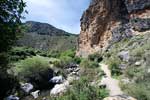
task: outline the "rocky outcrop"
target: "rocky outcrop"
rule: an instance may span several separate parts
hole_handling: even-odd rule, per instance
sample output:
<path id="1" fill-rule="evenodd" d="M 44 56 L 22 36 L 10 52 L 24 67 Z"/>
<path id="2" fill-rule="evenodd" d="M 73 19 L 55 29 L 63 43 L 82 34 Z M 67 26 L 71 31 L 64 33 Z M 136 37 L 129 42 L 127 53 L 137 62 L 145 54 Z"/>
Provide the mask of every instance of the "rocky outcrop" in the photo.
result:
<path id="1" fill-rule="evenodd" d="M 79 40 L 79 44 L 78 48 L 77 55 L 85 57 L 90 54 L 94 52 L 98 52 L 99 51 L 104 50 L 112 43 L 117 42 L 123 39 L 123 38 L 127 38 L 131 37 L 136 34 L 142 33 L 149 30 L 150 28 L 150 0 L 92 0 L 90 5 L 89 7 L 84 13 L 81 19 L 81 30 Z"/>

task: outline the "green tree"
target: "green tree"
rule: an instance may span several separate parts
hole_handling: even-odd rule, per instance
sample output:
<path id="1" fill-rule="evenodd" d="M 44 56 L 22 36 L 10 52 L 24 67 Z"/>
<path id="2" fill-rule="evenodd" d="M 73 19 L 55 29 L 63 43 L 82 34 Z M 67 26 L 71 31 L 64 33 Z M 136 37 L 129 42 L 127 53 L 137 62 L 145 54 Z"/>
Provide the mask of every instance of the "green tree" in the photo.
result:
<path id="1" fill-rule="evenodd" d="M 0 83 L 1 81 L 0 90 L 1 88 L 0 95 L 0 99 L 2 99 L 8 92 L 8 94 L 12 91 L 10 91 L 13 87 L 13 86 L 16 82 L 15 78 L 11 76 L 7 73 L 8 59 L 7 53 L 9 49 L 10 51 L 11 46 L 15 43 L 15 41 L 17 38 L 17 34 L 21 32 L 21 27 L 20 29 L 21 22 L 21 18 L 23 18 L 22 13 L 25 11 L 24 8 L 26 6 L 23 0 L 0 0 Z"/>

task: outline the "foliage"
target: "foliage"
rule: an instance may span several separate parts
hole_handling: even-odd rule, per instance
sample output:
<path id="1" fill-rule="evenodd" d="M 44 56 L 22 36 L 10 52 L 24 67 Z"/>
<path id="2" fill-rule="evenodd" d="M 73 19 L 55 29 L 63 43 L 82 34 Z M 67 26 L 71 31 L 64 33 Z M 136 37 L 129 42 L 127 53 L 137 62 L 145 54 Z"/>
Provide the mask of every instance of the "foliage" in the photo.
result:
<path id="1" fill-rule="evenodd" d="M 16 77 L 13 76 L 8 74 L 9 73 L 3 72 L 5 71 L 0 70 L 0 83 L 1 81 L 0 85 L 1 83 L 0 87 L 1 91 L 0 92 L 0 99 L 3 100 L 3 98 L 7 96 L 12 93 L 13 93 L 17 90 L 18 90 L 20 85 L 19 84 L 18 79 L 17 81 Z"/>
<path id="2" fill-rule="evenodd" d="M 132 37 L 133 38 L 127 40 L 123 40 L 111 46 L 110 50 L 108 50 L 108 52 L 104 54 L 105 56 L 105 61 L 109 64 L 111 71 L 112 69 L 112 75 L 113 73 L 117 73 L 124 72 L 122 73 L 122 77 L 126 78 L 132 81 L 128 83 L 120 83 L 121 85 L 122 90 L 127 94 L 134 97 L 139 100 L 150 100 L 150 94 L 149 96 L 150 90 L 150 84 L 149 86 L 150 80 L 150 76 L 149 71 L 150 63 L 149 55 L 150 57 L 150 38 L 149 40 L 150 33 L 148 33 L 143 35 L 139 35 Z M 123 50 L 125 51 L 129 51 L 130 58 L 128 62 L 125 62 L 118 58 L 117 54 L 121 51 Z M 120 64 L 124 64 L 127 66 L 125 70 L 118 69 Z M 140 63 L 139 65 L 134 64 L 137 62 L 141 62 Z"/>
<path id="3" fill-rule="evenodd" d="M 77 45 L 77 38 L 78 36 L 64 31 L 56 28 L 55 27 L 48 24 L 44 23 L 29 21 L 27 22 L 26 22 L 24 26 L 28 27 L 27 28 L 26 32 L 24 32 L 24 34 L 17 42 L 18 45 L 21 46 L 25 46 L 34 48 L 46 51 L 54 52 L 57 51 L 55 52 L 60 52 L 65 51 L 69 49 L 75 49 Z"/>
<path id="4" fill-rule="evenodd" d="M 81 62 L 81 58 L 80 57 L 76 57 L 75 54 L 75 50 L 69 50 L 65 51 L 59 54 L 61 56 L 57 57 L 59 60 L 60 61 L 56 61 L 54 64 L 55 67 L 63 68 L 67 66 L 68 64 L 73 63 L 80 64 Z"/>
<path id="5" fill-rule="evenodd" d="M 99 64 L 98 63 L 93 61 L 89 61 L 88 59 L 83 59 L 80 64 L 81 67 L 88 68 L 95 68 L 99 67 Z"/>
<path id="6" fill-rule="evenodd" d="M 90 85 L 88 79 L 86 77 L 82 77 L 81 80 L 77 81 L 74 82 L 71 89 L 66 93 L 62 96 L 61 96 L 53 99 L 56 100 L 101 100 L 107 96 L 108 96 L 108 91 L 104 89 L 100 89 L 96 87 Z"/>
<path id="7" fill-rule="evenodd" d="M 99 62 L 103 60 L 102 55 L 101 54 L 97 52 L 97 53 L 92 54 L 88 56 L 88 58 L 89 60 Z"/>
<path id="8" fill-rule="evenodd" d="M 33 84 L 34 84 L 35 88 L 41 89 L 49 87 L 49 82 L 48 84 L 49 79 L 53 76 L 53 71 L 50 69 L 48 61 L 48 58 L 41 57 L 39 56 L 35 56 L 35 57 L 24 59 L 26 60 L 23 60 L 18 63 L 16 63 L 16 67 L 13 69 L 21 81 L 30 82 Z"/>
<path id="9" fill-rule="evenodd" d="M 132 55 L 138 57 L 139 58 L 140 56 L 141 58 L 144 53 L 144 48 L 140 47 L 136 47 L 138 48 L 133 49 L 131 53 Z"/>
<path id="10" fill-rule="evenodd" d="M 136 68 L 136 66 L 130 66 L 130 67 L 126 69 L 125 74 L 128 78 L 133 78 L 138 77 L 138 78 L 142 76 L 145 72 L 144 68 L 140 67 Z"/>
<path id="11" fill-rule="evenodd" d="M 42 50 L 47 51 L 56 52 L 54 51 L 58 52 L 62 52 L 70 49 L 75 49 L 77 45 L 77 36 L 55 36 L 45 35 L 35 34 L 29 33 L 25 33 L 23 37 L 19 39 L 17 43 L 18 43 L 19 46 L 24 46 L 31 47 L 33 48 Z"/>
<path id="12" fill-rule="evenodd" d="M 22 60 L 28 57 L 36 56 L 36 51 L 34 49 L 25 47 L 13 47 L 9 52 L 10 59 L 11 61 L 15 61 Z"/>
<path id="13" fill-rule="evenodd" d="M 74 58 L 75 56 L 75 50 L 70 50 L 72 49 L 65 51 L 61 53 L 60 57 L 68 56 L 69 57 Z"/>
<path id="14" fill-rule="evenodd" d="M 0 64 L 0 83 L 1 81 L 0 89 L 3 91 L 0 91 L 0 99 L 1 99 L 10 93 L 11 89 L 13 89 L 15 86 L 15 82 L 17 85 L 17 83 L 16 79 L 12 76 L 11 76 L 7 73 L 8 63 L 8 58 L 7 53 L 10 48 L 11 48 L 12 44 L 14 44 L 16 39 L 17 39 L 17 34 L 21 32 L 20 26 L 21 22 L 22 14 L 24 11 L 25 3 L 21 0 L 0 0 L 0 61 L 1 59 Z"/>
<path id="15" fill-rule="evenodd" d="M 18 63 L 16 63 L 15 71 L 18 73 L 18 76 L 26 77 L 31 75 L 41 70 L 41 71 L 45 69 L 49 68 L 48 60 L 47 62 L 45 59 L 46 58 L 36 56 L 35 57 L 29 58 L 26 59 L 21 61 Z"/>
<path id="16" fill-rule="evenodd" d="M 54 51 L 47 52 L 47 57 L 59 58 L 61 53 L 62 52 L 56 50 Z M 42 55 L 41 54 L 41 56 L 42 56 Z"/>
<path id="17" fill-rule="evenodd" d="M 1 44 L 0 52 L 7 51 L 14 42 L 14 41 L 16 38 L 17 33 L 19 33 L 20 32 L 19 25 L 21 22 L 21 20 L 19 20 L 23 17 L 21 15 L 24 11 L 25 3 L 21 0 L 1 0 L 0 3 L 0 28 L 1 26 L 0 34 L 1 32 L 0 41 L 0 46 Z"/>
<path id="18" fill-rule="evenodd" d="M 150 89 L 149 85 L 150 79 L 150 74 L 146 73 L 143 77 L 143 74 L 141 77 L 137 77 L 138 79 L 134 82 L 136 83 L 122 84 L 121 85 L 122 89 L 128 94 L 138 99 L 139 100 L 149 100 L 150 98 L 150 93 L 149 95 Z"/>
<path id="19" fill-rule="evenodd" d="M 74 57 L 73 59 L 75 63 L 80 64 L 82 60 L 82 58 L 78 57 Z"/>
<path id="20" fill-rule="evenodd" d="M 113 57 L 111 58 L 110 58 L 108 63 L 110 70 L 111 68 L 111 73 L 113 76 L 117 76 L 122 74 L 121 69 L 119 67 L 120 63 L 120 59 L 118 59 L 114 57 Z"/>

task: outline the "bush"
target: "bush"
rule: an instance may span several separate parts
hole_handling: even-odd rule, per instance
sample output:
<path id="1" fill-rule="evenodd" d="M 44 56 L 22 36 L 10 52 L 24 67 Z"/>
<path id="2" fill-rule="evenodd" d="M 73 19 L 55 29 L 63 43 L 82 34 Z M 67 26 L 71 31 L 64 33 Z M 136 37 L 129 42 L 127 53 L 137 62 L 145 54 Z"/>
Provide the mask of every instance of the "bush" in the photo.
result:
<path id="1" fill-rule="evenodd" d="M 99 67 L 99 64 L 97 62 L 86 60 L 88 59 L 83 59 L 80 64 L 81 67 L 88 68 L 95 68 Z"/>
<path id="2" fill-rule="evenodd" d="M 145 70 L 141 67 L 130 66 L 130 67 L 126 69 L 125 74 L 127 77 L 131 78 L 138 77 L 139 78 L 143 76 L 145 72 Z"/>
<path id="3" fill-rule="evenodd" d="M 75 63 L 80 64 L 82 60 L 82 58 L 78 57 L 74 57 L 73 60 Z"/>
<path id="4" fill-rule="evenodd" d="M 81 80 L 77 81 L 74 82 L 71 89 L 66 93 L 62 96 L 55 98 L 53 99 L 56 100 L 101 100 L 107 96 L 108 96 L 108 91 L 104 89 L 100 89 L 96 87 L 92 86 L 89 85 L 89 82 L 87 78 L 86 77 L 82 77 Z"/>
<path id="5" fill-rule="evenodd" d="M 143 55 L 145 51 L 144 52 L 144 48 L 140 47 L 138 47 L 134 49 L 131 53 L 133 56 L 140 57 L 140 59 Z"/>
<path id="6" fill-rule="evenodd" d="M 10 59 L 11 61 L 15 61 L 22 60 L 28 57 L 35 56 L 36 54 L 34 49 L 25 47 L 14 47 L 14 49 L 13 47 L 9 53 Z"/>
<path id="7" fill-rule="evenodd" d="M 75 56 L 75 51 L 73 50 L 68 50 L 66 51 L 61 53 L 60 57 L 68 56 L 69 57 L 74 58 Z"/>
<path id="8" fill-rule="evenodd" d="M 19 83 L 19 82 L 16 77 L 13 76 L 8 74 L 9 73 L 1 72 L 0 70 L 0 83 L 1 81 L 0 85 L 1 83 L 0 87 L 1 91 L 0 92 L 0 99 L 3 100 L 3 98 L 15 92 L 17 91 L 15 90 L 18 90 L 20 86 Z"/>
<path id="9" fill-rule="evenodd" d="M 122 84 L 123 89 L 122 87 L 122 89 L 128 94 L 134 97 L 138 100 L 150 100 L 150 96 L 149 92 L 150 92 L 149 84 L 150 80 L 149 82 L 144 82 L 142 81 L 141 83 L 137 83 L 127 84 L 123 86 Z"/>
<path id="10" fill-rule="evenodd" d="M 57 51 L 52 51 L 48 53 L 48 57 L 59 58 L 61 53 L 60 52 L 60 51 L 55 50 Z"/>
<path id="11" fill-rule="evenodd" d="M 103 59 L 102 55 L 99 53 L 95 53 L 90 55 L 89 54 L 88 59 L 92 61 L 101 62 Z"/>
<path id="12" fill-rule="evenodd" d="M 48 84 L 49 79 L 53 77 L 53 73 L 54 74 L 52 69 L 49 68 L 49 64 L 47 59 L 43 57 L 41 57 L 35 56 L 35 57 L 24 59 L 26 60 L 19 61 L 21 62 L 17 64 L 15 68 L 16 73 L 17 73 L 19 78 L 21 81 L 30 82 L 34 85 L 36 89 L 47 89 L 47 87 L 51 87 L 50 88 L 54 86 L 49 86 L 49 82 Z"/>
<path id="13" fill-rule="evenodd" d="M 119 66 L 121 62 L 120 59 L 118 59 L 114 57 L 112 58 L 110 58 L 108 64 L 111 71 L 111 74 L 115 76 L 116 74 L 117 76 L 122 74 L 121 69 L 120 70 Z"/>

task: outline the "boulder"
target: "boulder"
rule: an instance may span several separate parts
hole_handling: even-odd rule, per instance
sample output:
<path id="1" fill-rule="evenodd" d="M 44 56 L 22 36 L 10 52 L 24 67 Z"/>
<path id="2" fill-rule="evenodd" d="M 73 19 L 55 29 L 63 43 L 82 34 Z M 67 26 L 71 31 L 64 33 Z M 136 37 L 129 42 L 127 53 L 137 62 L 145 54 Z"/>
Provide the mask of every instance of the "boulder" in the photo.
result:
<path id="1" fill-rule="evenodd" d="M 46 97 L 43 97 L 42 100 L 47 100 Z"/>
<path id="2" fill-rule="evenodd" d="M 79 72 L 80 70 L 80 68 L 77 68 L 73 71 L 75 72 Z"/>
<path id="3" fill-rule="evenodd" d="M 41 90 L 37 90 L 33 92 L 31 92 L 31 94 L 34 98 L 35 99 L 39 97 L 40 91 Z"/>
<path id="4" fill-rule="evenodd" d="M 118 95 L 116 96 L 112 96 L 104 98 L 103 100 L 138 100 L 130 96 L 124 95 Z"/>
<path id="5" fill-rule="evenodd" d="M 77 72 L 73 72 L 69 75 L 74 75 L 79 76 L 79 73 Z"/>
<path id="6" fill-rule="evenodd" d="M 14 95 L 11 95 L 7 97 L 6 100 L 19 100 L 19 97 L 18 97 Z"/>
<path id="7" fill-rule="evenodd" d="M 148 71 L 149 74 L 150 72 L 150 68 L 146 71 Z"/>
<path id="8" fill-rule="evenodd" d="M 33 89 L 33 85 L 30 83 L 23 83 L 25 84 L 21 84 L 21 88 L 24 92 L 28 93 Z"/>
<path id="9" fill-rule="evenodd" d="M 51 78 L 49 82 L 51 82 L 55 84 L 59 84 L 63 82 L 63 76 L 56 76 L 52 78 L 52 80 Z"/>
<path id="10" fill-rule="evenodd" d="M 140 66 L 142 64 L 140 63 L 142 62 L 139 61 L 135 62 L 136 67 L 137 66 Z"/>
<path id="11" fill-rule="evenodd" d="M 120 63 L 119 68 L 123 70 L 127 68 L 127 65 L 125 64 L 121 64 Z"/>
<path id="12" fill-rule="evenodd" d="M 70 68 L 66 69 L 68 73 L 70 73 L 74 71 L 74 68 Z"/>
<path id="13" fill-rule="evenodd" d="M 123 51 L 119 53 L 118 52 L 118 57 L 122 60 L 128 62 L 130 58 L 129 51 Z"/>
<path id="14" fill-rule="evenodd" d="M 66 67 L 69 68 L 75 68 L 79 67 L 79 65 L 75 63 L 71 63 Z"/>
<path id="15" fill-rule="evenodd" d="M 56 84 L 52 90 L 50 91 L 50 95 L 53 96 L 55 96 L 63 94 L 65 91 L 66 93 L 66 91 L 69 86 L 69 82 L 67 81 L 63 82 L 65 83 L 60 84 Z"/>

